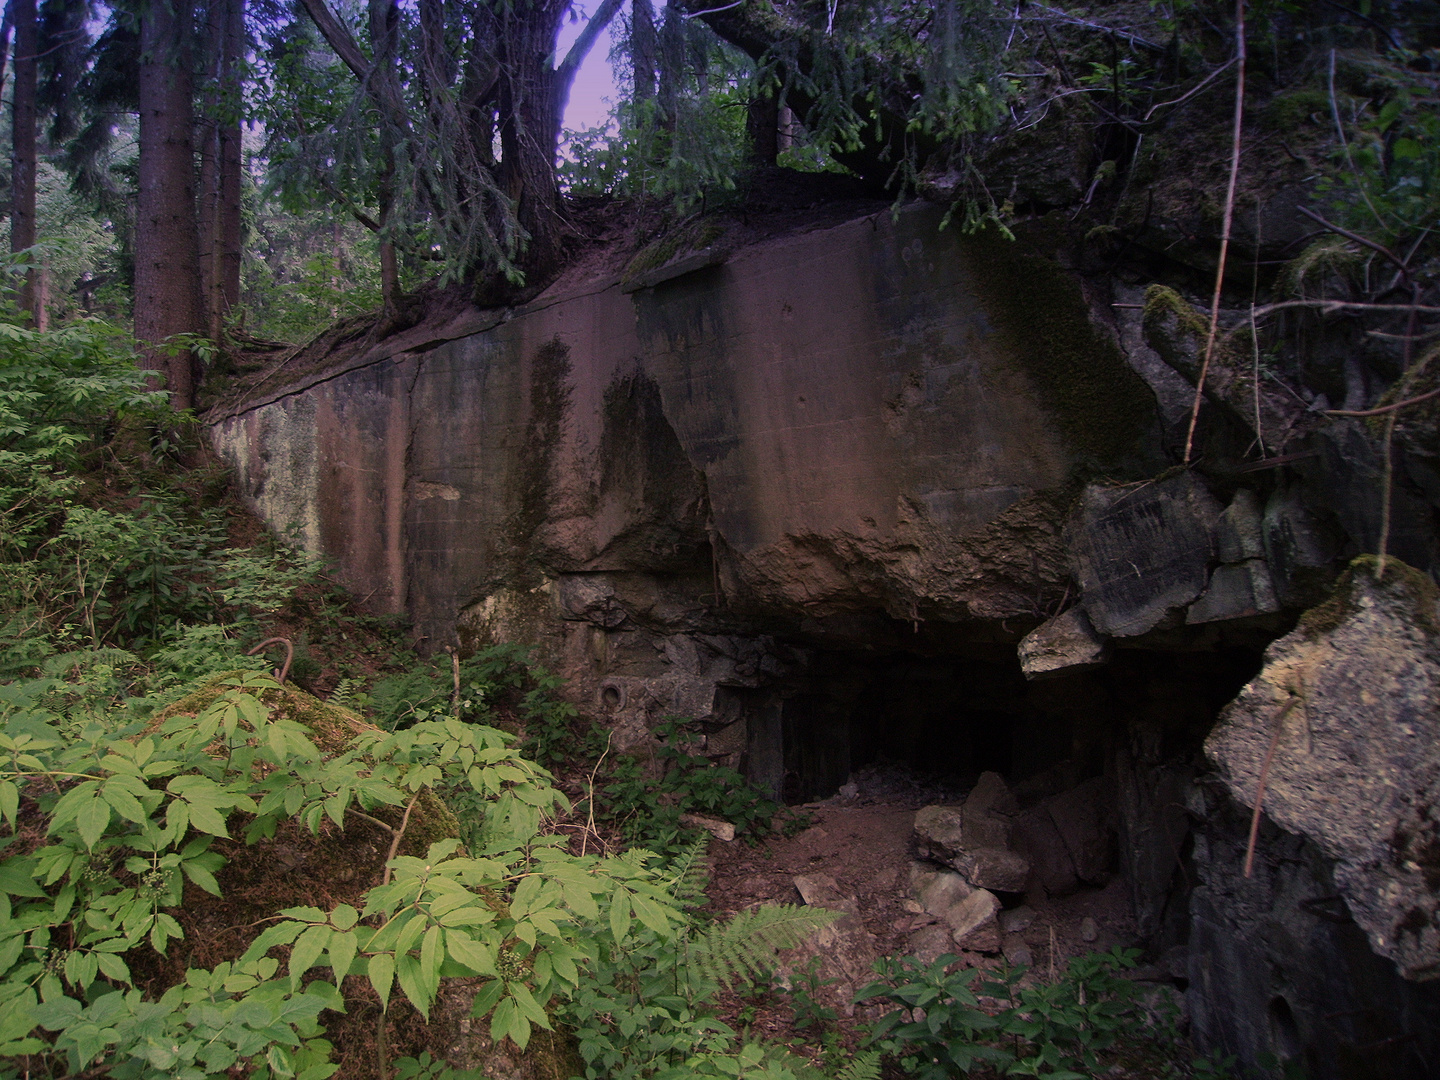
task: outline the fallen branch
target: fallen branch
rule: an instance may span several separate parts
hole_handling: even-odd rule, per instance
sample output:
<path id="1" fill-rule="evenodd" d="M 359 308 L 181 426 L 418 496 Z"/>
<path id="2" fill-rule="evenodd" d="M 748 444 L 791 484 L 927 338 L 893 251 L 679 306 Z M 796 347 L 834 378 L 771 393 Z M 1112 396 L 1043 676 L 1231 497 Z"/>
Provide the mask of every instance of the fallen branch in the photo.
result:
<path id="1" fill-rule="evenodd" d="M 1367 410 L 1326 410 L 1326 415 L 1363 418 L 1393 413 L 1399 410 L 1440 397 L 1440 389 L 1436 389 L 1406 400 Z"/>
<path id="2" fill-rule="evenodd" d="M 1205 349 L 1185 442 L 1183 464 L 1188 466 L 1191 460 L 1194 436 L 1204 396 L 1204 387 L 1213 356 L 1219 321 L 1221 299 L 1233 222 L 1234 206 L 1240 160 L 1246 75 L 1245 0 L 1236 0 L 1236 52 L 1237 76 L 1232 131 L 1232 153 L 1223 218 L 1221 243 Z"/>
<path id="3" fill-rule="evenodd" d="M 1298 212 L 1319 224 L 1327 230 L 1375 251 L 1394 264 L 1403 276 L 1409 278 L 1409 268 L 1402 259 L 1382 244 L 1329 221 L 1317 213 L 1306 207 L 1301 206 L 1296 208 Z"/>
<path id="4" fill-rule="evenodd" d="M 1275 731 L 1262 764 L 1259 776 L 1244 865 L 1243 875 L 1247 880 L 1252 876 L 1254 856 L 1257 842 L 1263 799 L 1269 771 L 1284 728 L 1284 721 L 1289 712 L 1303 699 L 1292 696 L 1282 709 L 1277 719 Z"/>

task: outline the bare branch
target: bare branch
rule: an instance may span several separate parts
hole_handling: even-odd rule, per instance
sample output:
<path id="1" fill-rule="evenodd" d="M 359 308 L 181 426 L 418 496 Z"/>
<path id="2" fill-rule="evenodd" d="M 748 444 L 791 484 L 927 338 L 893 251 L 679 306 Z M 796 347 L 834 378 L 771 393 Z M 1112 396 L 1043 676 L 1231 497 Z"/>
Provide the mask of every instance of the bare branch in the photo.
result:
<path id="1" fill-rule="evenodd" d="M 590 18 L 563 60 L 556 68 L 556 88 L 560 98 L 567 98 L 571 84 L 579 67 L 595 43 L 622 6 L 623 0 L 603 0 L 600 6 Z"/>
<path id="2" fill-rule="evenodd" d="M 1301 206 L 1296 208 L 1300 213 L 1318 223 L 1325 229 L 1377 252 L 1395 265 L 1404 277 L 1409 278 L 1409 270 L 1404 260 L 1383 245 L 1364 236 L 1330 222 L 1317 213 L 1306 207 Z"/>
<path id="3" fill-rule="evenodd" d="M 1245 0 L 1236 0 L 1236 57 L 1238 66 L 1234 105 L 1231 162 L 1224 208 L 1221 243 L 1212 300 L 1212 305 L 1203 361 L 1199 375 L 1184 450 L 1183 463 L 1188 465 L 1191 459 L 1194 436 L 1203 399 L 1205 382 L 1212 359 L 1218 328 L 1221 299 L 1233 222 L 1234 206 L 1241 152 L 1246 67 Z M 1256 314 L 1252 306 L 1251 319 Z"/>

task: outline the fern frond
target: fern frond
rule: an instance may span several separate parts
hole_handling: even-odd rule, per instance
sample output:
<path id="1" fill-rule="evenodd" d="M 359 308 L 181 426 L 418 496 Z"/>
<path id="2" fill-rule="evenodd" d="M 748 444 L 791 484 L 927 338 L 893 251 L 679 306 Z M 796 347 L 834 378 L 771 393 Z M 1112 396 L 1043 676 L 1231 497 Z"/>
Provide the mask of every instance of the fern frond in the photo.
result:
<path id="1" fill-rule="evenodd" d="M 365 680 L 346 677 L 338 681 L 328 700 L 329 704 L 347 707 L 352 707 L 352 703 L 358 698 L 364 695 Z"/>
<path id="2" fill-rule="evenodd" d="M 43 661 L 42 670 L 47 675 L 59 678 L 64 677 L 77 667 L 83 670 L 99 665 L 110 665 L 116 667 L 140 663 L 139 658 L 128 651 L 116 648 L 98 648 L 72 651 L 50 657 Z"/>
<path id="3" fill-rule="evenodd" d="M 708 873 L 704 860 L 710 840 L 708 836 L 699 837 L 665 867 L 668 880 L 666 887 L 670 894 L 681 908 L 699 907 L 706 899 L 705 893 L 708 882 Z"/>
<path id="4" fill-rule="evenodd" d="M 755 910 L 739 912 L 727 922 L 714 926 L 690 943 L 689 964 L 694 975 L 728 986 L 738 978 L 749 981 L 772 964 L 778 951 L 796 946 L 812 934 L 840 917 L 842 913 L 821 908 L 786 905 L 766 905 Z"/>
<path id="5" fill-rule="evenodd" d="M 880 1080 L 881 1076 L 880 1066 L 881 1054 L 876 1050 L 857 1052 L 850 1062 L 836 1074 L 835 1080 Z"/>

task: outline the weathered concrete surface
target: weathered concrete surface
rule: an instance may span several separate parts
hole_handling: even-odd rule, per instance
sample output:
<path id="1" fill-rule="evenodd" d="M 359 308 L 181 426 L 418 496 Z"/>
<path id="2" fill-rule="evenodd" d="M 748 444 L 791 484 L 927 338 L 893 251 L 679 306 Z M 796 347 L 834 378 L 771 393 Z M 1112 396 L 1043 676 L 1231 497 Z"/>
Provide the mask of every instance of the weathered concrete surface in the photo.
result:
<path id="1" fill-rule="evenodd" d="M 1376 561 L 1358 559 L 1327 603 L 1307 614 L 1298 629 L 1269 648 L 1263 671 L 1226 710 L 1205 746 L 1234 798 L 1254 806 L 1261 772 L 1269 762 L 1262 804 L 1267 817 L 1286 831 L 1309 838 L 1334 863 L 1334 883 L 1376 952 L 1393 960 L 1406 979 L 1440 979 L 1440 595 L 1429 578 L 1392 559 L 1383 579 L 1376 581 Z"/>
<path id="2" fill-rule="evenodd" d="M 1033 619 L 1039 602 L 1063 594 L 1067 572 L 1060 536 L 1076 468 L 1147 469 L 1146 434 L 1155 424 L 1153 397 L 1103 333 L 1090 325 L 1075 285 L 1013 246 L 996 249 L 936 229 L 936 214 L 920 210 L 892 222 L 886 214 L 764 242 L 651 288 L 623 293 L 618 280 L 564 280 L 537 301 L 478 333 L 388 357 L 370 354 L 329 378 L 317 375 L 211 422 L 215 443 L 266 520 L 337 560 L 341 579 L 374 610 L 410 615 L 424 648 L 501 636 L 540 642 L 546 659 L 570 679 L 582 704 L 622 727 L 669 713 L 723 719 L 716 688 L 754 689 L 786 668 L 784 651 L 735 636 L 737 620 L 776 617 L 801 632 L 863 640 L 877 620 L 996 625 L 1007 618 Z M 995 285 L 999 272 L 1049 289 L 1043 315 Z M 1047 318 L 1076 327 L 1035 338 Z"/>

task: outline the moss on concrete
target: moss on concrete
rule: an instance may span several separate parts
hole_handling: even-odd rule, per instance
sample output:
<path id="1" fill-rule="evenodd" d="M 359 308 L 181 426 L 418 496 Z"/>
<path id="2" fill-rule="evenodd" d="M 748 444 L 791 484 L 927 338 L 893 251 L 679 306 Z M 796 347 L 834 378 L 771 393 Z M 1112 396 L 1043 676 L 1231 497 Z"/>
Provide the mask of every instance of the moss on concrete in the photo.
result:
<path id="1" fill-rule="evenodd" d="M 694 219 L 640 249 L 627 265 L 622 275 L 622 283 L 627 284 L 647 272 L 664 266 L 682 255 L 701 250 L 719 240 L 725 233 L 725 226 L 715 220 Z"/>
<path id="2" fill-rule="evenodd" d="M 1142 328 L 1146 340 L 1166 364 L 1194 381 L 1198 376 L 1196 357 L 1208 334 L 1208 324 L 1202 314 L 1172 288 L 1152 283 L 1146 290 L 1142 315 Z"/>
<path id="3" fill-rule="evenodd" d="M 1075 280 L 1050 259 L 1028 251 L 1023 242 L 1006 241 L 992 229 L 961 241 L 975 268 L 976 287 L 1004 345 L 1004 354 L 1012 357 L 1028 377 L 1045 410 L 1052 417 L 1070 448 L 1096 466 L 1112 467 L 1135 456 L 1155 414 L 1154 397 L 1143 381 L 1125 362 L 1115 342 L 1092 323 L 1089 310 Z"/>
<path id="4" fill-rule="evenodd" d="M 1337 581 L 1326 599 L 1301 615 L 1297 629 L 1308 639 L 1313 640 L 1338 628 L 1354 611 L 1354 591 L 1358 580 L 1364 577 L 1370 586 L 1382 595 L 1399 603 L 1410 615 L 1414 624 L 1432 637 L 1440 637 L 1440 589 L 1427 574 L 1394 557 L 1386 557 L 1383 579 L 1375 580 L 1380 558 L 1372 553 L 1355 557 Z"/>

